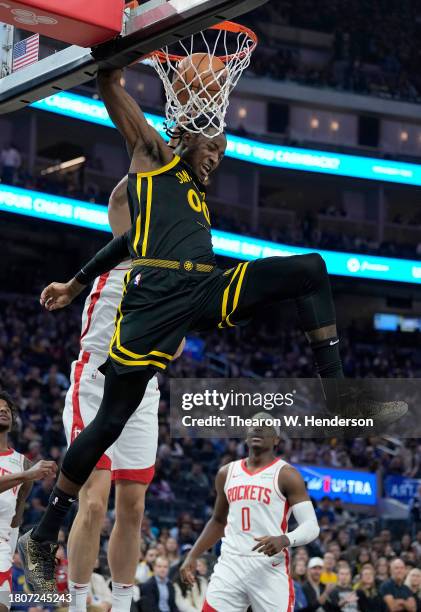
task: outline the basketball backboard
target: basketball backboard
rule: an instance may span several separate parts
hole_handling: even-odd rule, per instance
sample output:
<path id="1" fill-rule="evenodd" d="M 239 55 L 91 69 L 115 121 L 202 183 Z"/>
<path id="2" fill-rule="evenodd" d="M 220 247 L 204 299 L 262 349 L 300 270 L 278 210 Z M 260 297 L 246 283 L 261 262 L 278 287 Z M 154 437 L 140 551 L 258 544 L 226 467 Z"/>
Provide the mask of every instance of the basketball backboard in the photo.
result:
<path id="1" fill-rule="evenodd" d="M 0 114 L 13 111 L 63 90 L 78 86 L 94 78 L 99 67 L 125 67 L 153 51 L 177 41 L 217 23 L 235 18 L 265 4 L 268 0 L 151 0 L 128 12 L 121 35 L 117 38 L 93 49 L 88 49 L 76 46 L 68 47 L 28 67 L 0 79 Z"/>

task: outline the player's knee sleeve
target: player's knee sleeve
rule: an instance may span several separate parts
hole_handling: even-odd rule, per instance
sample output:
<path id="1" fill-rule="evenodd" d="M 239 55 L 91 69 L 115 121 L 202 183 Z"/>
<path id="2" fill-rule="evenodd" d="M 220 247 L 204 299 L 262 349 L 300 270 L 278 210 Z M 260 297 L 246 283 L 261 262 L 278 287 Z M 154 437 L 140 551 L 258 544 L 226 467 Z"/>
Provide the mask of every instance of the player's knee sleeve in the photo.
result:
<path id="1" fill-rule="evenodd" d="M 327 270 L 325 262 L 321 256 L 317 253 L 312 253 L 307 255 L 297 256 L 296 261 L 294 262 L 296 269 L 296 273 L 302 275 L 302 280 L 305 286 L 306 290 L 310 292 L 318 288 L 323 281 L 327 280 Z"/>

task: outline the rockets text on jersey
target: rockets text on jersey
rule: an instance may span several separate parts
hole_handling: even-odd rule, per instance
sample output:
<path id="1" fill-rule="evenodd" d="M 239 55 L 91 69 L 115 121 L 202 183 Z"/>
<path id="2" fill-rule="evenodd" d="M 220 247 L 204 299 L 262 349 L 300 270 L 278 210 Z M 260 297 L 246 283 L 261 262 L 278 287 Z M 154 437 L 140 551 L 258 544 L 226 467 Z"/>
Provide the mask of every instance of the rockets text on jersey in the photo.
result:
<path id="1" fill-rule="evenodd" d="M 265 467 L 253 473 L 248 470 L 245 459 L 230 463 L 224 490 L 229 506 L 228 518 L 222 543 L 222 552 L 230 555 L 251 556 L 258 556 L 262 557 L 262 553 L 252 550 L 256 543 L 255 538 L 263 536 L 274 536 L 286 533 L 290 511 L 288 503 L 279 488 L 278 483 L 279 472 L 287 463 L 278 457 Z M 280 564 L 284 562 L 286 556 L 282 553 L 274 557 L 274 563 Z"/>

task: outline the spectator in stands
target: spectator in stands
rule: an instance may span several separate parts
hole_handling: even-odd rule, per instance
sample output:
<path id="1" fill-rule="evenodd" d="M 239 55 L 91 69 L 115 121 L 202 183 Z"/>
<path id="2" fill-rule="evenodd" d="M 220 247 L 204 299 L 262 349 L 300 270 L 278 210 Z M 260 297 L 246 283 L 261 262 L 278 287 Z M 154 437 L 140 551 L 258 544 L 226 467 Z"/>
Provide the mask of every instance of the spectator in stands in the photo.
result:
<path id="1" fill-rule="evenodd" d="M 144 558 L 138 565 L 136 572 L 135 579 L 138 584 L 142 584 L 148 581 L 153 575 L 153 570 L 154 564 L 158 555 L 156 547 L 150 547 L 147 551 Z"/>
<path id="2" fill-rule="evenodd" d="M 412 533 L 418 531 L 421 525 L 421 486 L 418 486 L 417 493 L 410 502 L 409 507 L 411 521 Z M 421 536 L 420 541 L 421 543 Z"/>
<path id="3" fill-rule="evenodd" d="M 361 612 L 387 612 L 387 608 L 383 598 L 378 589 L 376 584 L 374 567 L 370 564 L 366 564 L 361 568 L 360 580 L 356 583 L 355 588 L 358 598 L 358 607 Z"/>
<path id="4" fill-rule="evenodd" d="M 140 612 L 179 612 L 178 608 L 175 602 L 175 591 L 174 587 L 168 578 L 169 570 L 169 565 L 168 560 L 164 557 L 157 557 L 154 566 L 154 575 L 145 583 L 141 587 Z"/>
<path id="5" fill-rule="evenodd" d="M 16 146 L 12 143 L 10 143 L 1 151 L 1 155 L 2 173 L 1 178 L 2 182 L 7 184 L 14 185 L 17 181 L 17 174 L 22 162 L 21 156 Z"/>
<path id="6" fill-rule="evenodd" d="M 104 577 L 100 572 L 100 564 L 99 559 L 97 559 L 94 572 L 93 572 L 89 586 L 87 612 L 108 612 L 111 610 L 112 594 L 110 589 Z"/>
<path id="7" fill-rule="evenodd" d="M 390 575 L 390 571 L 389 562 L 386 557 L 383 556 L 378 558 L 375 566 L 376 574 L 376 580 L 378 584 L 381 584 L 389 579 Z"/>
<path id="8" fill-rule="evenodd" d="M 303 609 L 306 612 L 315 612 L 326 604 L 328 597 L 334 586 L 331 584 L 326 586 L 320 583 L 320 579 L 323 567 L 323 560 L 319 557 L 312 557 L 308 564 L 308 569 L 307 580 L 303 586 L 303 591 L 307 601 L 307 607 Z"/>
<path id="9" fill-rule="evenodd" d="M 352 575 L 350 567 L 346 562 L 342 562 L 338 569 L 337 578 L 337 584 L 330 593 L 328 597 L 328 609 L 332 612 L 356 612 L 359 610 L 358 603 L 358 594 L 352 589 L 351 582 Z"/>
<path id="10" fill-rule="evenodd" d="M 179 611 L 182 612 L 192 612 L 201 611 L 203 607 L 207 591 L 208 581 L 205 576 L 201 575 L 197 572 L 195 578 L 195 582 L 193 586 L 187 585 L 182 581 L 179 572 L 177 572 L 174 582 L 175 596 L 175 602 Z"/>
<path id="11" fill-rule="evenodd" d="M 382 584 L 380 588 L 380 592 L 388 608 L 389 612 L 396 612 L 400 611 L 411 612 L 416 612 L 416 600 L 410 588 L 404 584 L 406 570 L 404 562 L 398 558 L 391 561 L 390 566 L 391 578 Z"/>
<path id="12" fill-rule="evenodd" d="M 335 514 L 332 508 L 332 502 L 328 496 L 322 498 L 318 507 L 316 510 L 316 515 L 320 523 L 325 517 L 331 525 L 335 522 Z"/>
<path id="13" fill-rule="evenodd" d="M 306 582 L 307 578 L 307 561 L 302 558 L 297 558 L 297 555 L 294 560 L 293 565 L 292 576 L 295 584 L 299 584 L 302 586 Z"/>
<path id="14" fill-rule="evenodd" d="M 209 568 L 207 559 L 204 557 L 202 557 L 197 560 L 197 569 L 198 575 L 206 579 L 207 583 L 208 582 L 209 574 Z"/>
<path id="15" fill-rule="evenodd" d="M 409 587 L 415 599 L 417 608 L 417 612 L 420 612 L 421 608 L 421 570 L 418 568 L 414 568 L 410 570 L 405 580 L 405 585 Z"/>
<path id="16" fill-rule="evenodd" d="M 165 543 L 165 554 L 169 562 L 171 568 L 175 566 L 179 563 L 180 559 L 179 548 L 178 543 L 176 539 L 171 537 L 168 537 Z"/>
<path id="17" fill-rule="evenodd" d="M 323 567 L 321 575 L 320 582 L 325 585 L 330 584 L 337 584 L 337 575 L 335 571 L 336 561 L 334 556 L 332 552 L 326 552 L 323 557 Z"/>

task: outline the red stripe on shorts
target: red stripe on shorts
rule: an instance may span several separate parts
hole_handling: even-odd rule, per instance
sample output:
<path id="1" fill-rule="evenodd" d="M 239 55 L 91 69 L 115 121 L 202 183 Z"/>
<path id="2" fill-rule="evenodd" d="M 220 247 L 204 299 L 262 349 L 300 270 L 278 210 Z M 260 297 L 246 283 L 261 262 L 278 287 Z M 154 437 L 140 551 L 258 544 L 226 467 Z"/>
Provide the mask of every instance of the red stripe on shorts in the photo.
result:
<path id="1" fill-rule="evenodd" d="M 2 572 L 0 572 L 0 586 L 1 586 L 7 581 L 9 585 L 10 589 L 11 592 L 12 590 L 12 568 L 9 568 L 9 570 Z"/>
<path id="2" fill-rule="evenodd" d="M 112 481 L 121 480 L 134 481 L 143 484 L 149 484 L 152 482 L 155 472 L 155 466 L 150 466 L 152 467 L 141 469 L 121 469 L 113 470 L 112 477 Z"/>
<path id="3" fill-rule="evenodd" d="M 74 384 L 72 396 L 73 417 L 70 442 L 72 443 L 75 439 L 84 429 L 84 424 L 81 413 L 80 404 L 80 384 L 83 371 L 85 366 L 89 361 L 90 357 L 90 353 L 86 351 L 82 352 L 82 357 L 76 364 L 74 374 Z M 98 462 L 96 466 L 97 469 L 111 470 L 111 460 L 104 454 Z"/>
<path id="4" fill-rule="evenodd" d="M 289 594 L 288 601 L 287 612 L 292 612 L 294 606 L 294 602 L 295 596 L 292 578 L 290 572 L 290 558 L 288 550 L 284 549 L 285 561 L 285 570 L 288 577 L 288 590 Z M 287 500 L 285 503 L 283 519 L 282 520 L 281 527 L 282 533 L 286 534 L 287 526 L 287 519 L 290 506 Z"/>

